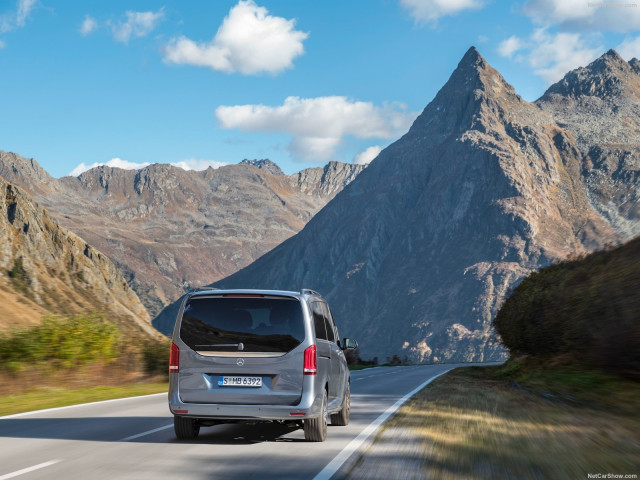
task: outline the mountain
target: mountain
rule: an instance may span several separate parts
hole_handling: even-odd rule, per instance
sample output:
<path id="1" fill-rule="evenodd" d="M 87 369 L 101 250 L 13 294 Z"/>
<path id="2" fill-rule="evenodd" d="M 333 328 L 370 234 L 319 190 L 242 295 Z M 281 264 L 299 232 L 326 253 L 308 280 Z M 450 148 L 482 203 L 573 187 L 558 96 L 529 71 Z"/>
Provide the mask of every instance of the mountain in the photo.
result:
<path id="1" fill-rule="evenodd" d="M 244 159 L 239 163 L 250 165 L 258 168 L 267 170 L 270 173 L 274 175 L 284 175 L 284 173 L 277 164 L 272 161 L 268 159 L 253 159 L 255 160 Z"/>
<path id="2" fill-rule="evenodd" d="M 640 235 L 640 141 L 640 68 L 640 63 L 636 58 L 627 63 L 613 49 L 586 67 L 571 71 L 559 82 L 551 86 L 541 99 L 536 102 L 542 109 L 551 113 L 558 124 L 572 131 L 576 136 L 576 142 L 582 156 L 582 174 L 589 190 L 591 205 L 628 238 Z"/>
<path id="3" fill-rule="evenodd" d="M 629 238 L 638 226 L 634 216 L 628 215 L 629 228 L 621 228 L 621 222 L 612 221 L 597 205 L 614 205 L 616 211 L 627 212 L 615 191 L 593 189 L 586 169 L 585 146 L 590 140 L 552 109 L 546 99 L 556 94 L 554 102 L 583 102 L 582 76 L 565 76 L 566 88 L 553 87 L 538 103 L 525 102 L 495 69 L 473 48 L 469 49 L 447 82 L 403 137 L 387 148 L 297 234 L 246 268 L 214 284 L 218 287 L 245 287 L 291 289 L 313 288 L 326 296 L 341 327 L 341 334 L 359 339 L 363 358 L 401 355 L 416 361 L 484 361 L 502 358 L 506 355 L 493 333 L 491 322 L 508 292 L 529 272 L 567 257 L 583 254 Z M 598 91 L 633 105 L 635 98 L 616 91 L 606 81 Z M 638 192 L 637 176 L 616 178 L 624 191 Z M 605 75 L 616 75 L 608 60 L 610 53 L 598 60 Z M 629 132 L 638 127 L 640 116 L 632 114 L 625 119 Z M 166 320 L 175 315 L 176 305 L 164 313 Z M 600 192 L 603 197 L 594 202 L 594 191 Z"/>
<path id="4" fill-rule="evenodd" d="M 67 315 L 90 310 L 105 311 L 125 321 L 133 322 L 141 329 L 153 335 L 158 335 L 151 326 L 149 315 L 135 293 L 129 287 L 117 267 L 102 253 L 71 232 L 57 224 L 51 216 L 20 188 L 0 179 L 0 274 L 0 297 L 3 306 L 0 327 L 4 329 L 14 325 L 36 324 L 43 314 L 51 313 Z"/>
<path id="5" fill-rule="evenodd" d="M 213 282 L 230 274 L 245 266 L 299 231 L 311 217 L 362 170 L 363 166 L 332 162 L 322 168 L 310 168 L 290 176 L 284 175 L 277 165 L 269 160 L 245 160 L 239 164 L 201 171 L 188 171 L 169 165 L 154 164 L 140 170 L 125 170 L 103 166 L 86 171 L 79 176 L 56 179 L 47 174 L 34 160 L 0 151 L 0 175 L 24 188 L 48 209 L 56 221 L 80 235 L 109 256 L 123 272 L 128 283 L 137 293 L 152 316 L 156 315 L 164 306 L 178 298 L 190 287 Z"/>

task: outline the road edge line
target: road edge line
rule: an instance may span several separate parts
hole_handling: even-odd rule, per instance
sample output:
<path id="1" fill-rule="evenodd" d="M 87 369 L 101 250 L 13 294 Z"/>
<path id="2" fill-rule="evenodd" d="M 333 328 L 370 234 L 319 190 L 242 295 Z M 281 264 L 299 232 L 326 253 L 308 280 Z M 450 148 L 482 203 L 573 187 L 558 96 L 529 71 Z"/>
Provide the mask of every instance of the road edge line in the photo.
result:
<path id="1" fill-rule="evenodd" d="M 67 409 L 78 407 L 88 406 L 92 405 L 115 402 L 125 400 L 156 396 L 161 395 L 167 395 L 167 392 L 161 392 L 161 393 L 142 395 L 130 397 L 123 397 L 112 399 L 83 403 L 45 409 L 35 410 L 2 416 L 0 416 L 0 420 L 20 417 L 35 414 L 41 413 L 45 413 Z"/>
<path id="2" fill-rule="evenodd" d="M 421 390 L 431 383 L 432 381 L 458 367 L 452 367 L 430 378 L 397 401 L 371 423 L 354 439 L 337 454 L 312 480 L 329 480 L 347 461 L 354 453 L 358 451 L 369 438 L 374 433 L 400 408 L 411 398 Z"/>
<path id="3" fill-rule="evenodd" d="M 7 480 L 28 473 L 59 463 L 61 460 L 56 459 L 36 465 L 12 472 L 0 476 L 0 480 Z"/>

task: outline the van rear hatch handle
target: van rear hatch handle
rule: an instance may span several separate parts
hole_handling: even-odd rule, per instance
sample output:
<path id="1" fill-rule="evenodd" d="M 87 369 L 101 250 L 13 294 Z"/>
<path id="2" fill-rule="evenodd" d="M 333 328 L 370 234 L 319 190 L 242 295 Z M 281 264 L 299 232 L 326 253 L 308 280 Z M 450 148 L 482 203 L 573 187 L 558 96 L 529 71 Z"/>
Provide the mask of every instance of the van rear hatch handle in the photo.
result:
<path id="1" fill-rule="evenodd" d="M 196 348 L 203 347 L 237 347 L 238 351 L 243 351 L 244 349 L 244 344 L 242 343 L 239 343 L 235 344 L 217 344 L 199 345 L 195 345 Z"/>

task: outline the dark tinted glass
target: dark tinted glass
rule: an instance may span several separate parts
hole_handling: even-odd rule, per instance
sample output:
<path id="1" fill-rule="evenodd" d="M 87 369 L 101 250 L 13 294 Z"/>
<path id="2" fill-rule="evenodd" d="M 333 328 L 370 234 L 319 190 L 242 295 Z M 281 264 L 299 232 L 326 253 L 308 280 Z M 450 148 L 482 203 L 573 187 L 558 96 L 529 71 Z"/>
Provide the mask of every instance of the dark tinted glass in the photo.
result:
<path id="1" fill-rule="evenodd" d="M 323 310 L 325 318 L 325 322 L 327 335 L 327 339 L 330 341 L 335 341 L 334 331 L 333 330 L 333 326 L 330 318 L 328 306 L 325 304 L 323 304 Z"/>
<path id="2" fill-rule="evenodd" d="M 339 333 L 333 317 L 333 314 L 330 308 L 328 308 L 329 312 L 329 317 L 333 326 L 336 338 L 335 337 L 336 341 L 339 341 L 340 337 L 339 338 Z"/>
<path id="3" fill-rule="evenodd" d="M 185 308 L 180 331 L 180 338 L 193 350 L 212 352 L 233 352 L 237 351 L 254 352 L 289 352 L 304 340 L 304 327 L 301 306 L 298 300 L 292 299 L 266 298 L 201 297 L 190 298 Z"/>
<path id="4" fill-rule="evenodd" d="M 318 302 L 314 302 L 312 305 L 313 316 L 316 335 L 316 339 L 322 339 L 327 340 L 327 336 L 325 326 L 324 315 L 323 311 L 322 304 Z"/>

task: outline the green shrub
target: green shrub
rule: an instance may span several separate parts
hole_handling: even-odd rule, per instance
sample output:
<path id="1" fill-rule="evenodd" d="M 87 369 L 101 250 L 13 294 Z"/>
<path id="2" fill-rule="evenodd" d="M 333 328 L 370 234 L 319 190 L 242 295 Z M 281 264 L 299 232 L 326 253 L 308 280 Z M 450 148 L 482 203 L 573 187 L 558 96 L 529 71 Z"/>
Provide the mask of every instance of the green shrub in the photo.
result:
<path id="1" fill-rule="evenodd" d="M 154 340 L 147 340 L 142 343 L 142 356 L 144 364 L 144 370 L 147 375 L 163 375 L 168 377 L 168 367 L 169 361 L 170 341 L 168 340 L 164 341 Z"/>
<path id="2" fill-rule="evenodd" d="M 522 281 L 505 302 L 494 320 L 494 325 L 505 345 L 513 353 L 540 357 L 563 356 L 576 362 L 623 370 L 629 372 L 640 372 L 640 238 L 613 250 L 597 252 L 582 259 L 560 263 L 533 273 Z"/>
<path id="3" fill-rule="evenodd" d="M 41 325 L 29 328 L 15 329 L 6 334 L 0 336 L 0 361 L 14 371 L 20 369 L 20 365 L 52 363 L 63 368 L 71 368 L 85 365 L 92 362 L 100 361 L 110 363 L 118 358 L 118 344 L 120 337 L 120 331 L 115 323 L 107 321 L 103 315 L 97 314 L 81 314 L 69 317 L 47 316 L 43 318 Z"/>

